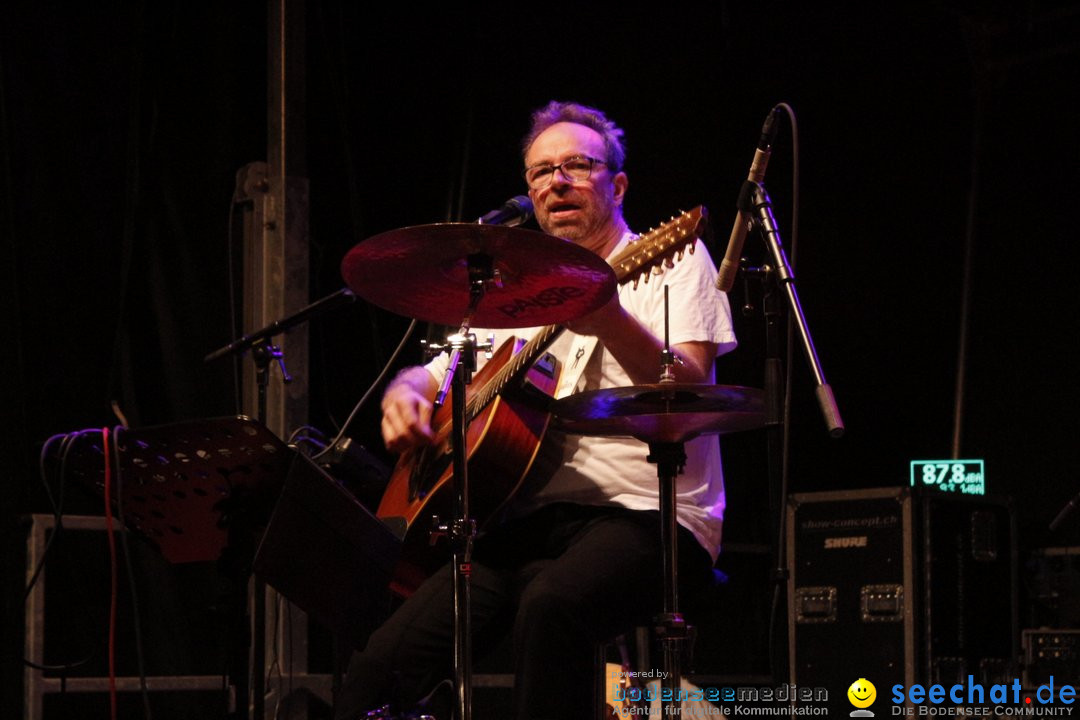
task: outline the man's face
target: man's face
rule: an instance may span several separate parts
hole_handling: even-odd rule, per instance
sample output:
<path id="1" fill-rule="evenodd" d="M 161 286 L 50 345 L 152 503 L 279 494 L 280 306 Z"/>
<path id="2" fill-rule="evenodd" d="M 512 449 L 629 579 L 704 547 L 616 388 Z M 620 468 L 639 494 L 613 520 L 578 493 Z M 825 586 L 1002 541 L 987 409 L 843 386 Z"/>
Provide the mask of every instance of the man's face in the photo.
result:
<path id="1" fill-rule="evenodd" d="M 541 228 L 549 234 L 569 240 L 586 247 L 597 244 L 597 250 L 606 240 L 605 233 L 614 227 L 627 185 L 625 173 L 613 173 L 606 164 L 596 163 L 588 180 L 570 182 L 558 171 L 553 173 L 550 184 L 537 190 L 530 189 L 529 195 L 533 202 L 535 215 Z M 557 165 L 574 156 L 586 156 L 604 160 L 607 156 L 601 135 L 589 127 L 569 122 L 560 122 L 548 128 L 537 137 L 527 151 L 525 158 L 526 167 L 542 164 Z"/>

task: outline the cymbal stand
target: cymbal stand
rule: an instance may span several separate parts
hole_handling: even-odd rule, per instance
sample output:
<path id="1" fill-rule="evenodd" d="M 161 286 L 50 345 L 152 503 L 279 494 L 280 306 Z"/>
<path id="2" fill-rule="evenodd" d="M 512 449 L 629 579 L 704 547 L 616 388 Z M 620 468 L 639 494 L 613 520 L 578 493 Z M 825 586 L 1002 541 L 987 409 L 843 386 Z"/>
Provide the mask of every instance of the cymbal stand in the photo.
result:
<path id="1" fill-rule="evenodd" d="M 649 446 L 648 462 L 657 464 L 660 497 L 661 539 L 663 550 L 663 579 L 664 593 L 663 612 L 656 617 L 656 631 L 660 638 L 663 655 L 662 663 L 665 674 L 662 685 L 663 714 L 679 714 L 681 706 L 681 662 L 684 644 L 687 634 L 687 626 L 679 610 L 677 575 L 678 556 L 676 506 L 676 479 L 685 466 L 686 458 L 683 442 L 651 442 Z M 673 705 L 676 709 L 668 710 Z"/>
<path id="2" fill-rule="evenodd" d="M 676 501 L 676 478 L 683 471 L 686 461 L 684 442 L 650 442 L 647 461 L 657 465 L 661 527 L 661 546 L 664 552 L 662 562 L 664 600 L 662 613 L 656 617 L 655 630 L 661 642 L 665 675 L 661 686 L 664 715 L 678 715 L 681 710 L 681 663 L 684 644 L 687 634 L 686 624 L 679 610 L 677 575 L 678 561 Z M 674 366 L 680 361 L 670 350 L 668 331 L 668 288 L 664 286 L 665 328 L 664 347 L 661 353 L 660 385 L 675 383 Z"/>
<path id="3" fill-rule="evenodd" d="M 451 546 L 453 587 L 453 659 L 457 714 L 458 720 L 471 720 L 472 699 L 471 588 L 471 561 L 477 522 L 470 517 L 466 447 L 466 399 L 465 388 L 476 368 L 476 338 L 469 331 L 472 318 L 490 283 L 502 286 L 491 257 L 484 254 L 470 254 L 467 259 L 470 284 L 470 302 L 459 331 L 446 339 L 450 354 L 448 369 L 436 396 L 434 405 L 436 409 L 444 403 L 448 392 L 451 397 L 453 466 L 455 493 L 455 517 L 446 525 L 438 518 L 433 518 L 432 544 L 441 536 L 447 536 Z"/>

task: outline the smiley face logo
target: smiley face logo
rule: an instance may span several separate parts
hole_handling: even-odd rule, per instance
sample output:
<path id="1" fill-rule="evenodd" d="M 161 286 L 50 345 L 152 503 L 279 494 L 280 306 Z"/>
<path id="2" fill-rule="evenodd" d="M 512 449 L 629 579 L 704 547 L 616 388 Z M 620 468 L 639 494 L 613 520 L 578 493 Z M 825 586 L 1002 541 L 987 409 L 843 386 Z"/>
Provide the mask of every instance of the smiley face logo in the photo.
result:
<path id="1" fill-rule="evenodd" d="M 847 695 L 849 700 L 853 706 L 860 709 L 864 709 L 872 705 L 876 698 L 876 688 L 872 683 L 864 678 L 861 678 L 856 681 L 848 688 Z"/>

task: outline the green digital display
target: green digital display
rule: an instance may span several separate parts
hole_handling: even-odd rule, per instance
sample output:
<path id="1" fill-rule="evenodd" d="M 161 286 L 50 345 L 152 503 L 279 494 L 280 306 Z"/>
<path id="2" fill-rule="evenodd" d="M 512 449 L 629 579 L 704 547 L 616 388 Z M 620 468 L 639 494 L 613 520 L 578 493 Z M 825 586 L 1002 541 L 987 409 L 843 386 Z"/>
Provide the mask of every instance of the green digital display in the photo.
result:
<path id="1" fill-rule="evenodd" d="M 910 462 L 911 486 L 931 487 L 944 492 L 978 495 L 986 495 L 984 461 L 980 459 L 951 459 L 949 460 L 914 460 Z"/>

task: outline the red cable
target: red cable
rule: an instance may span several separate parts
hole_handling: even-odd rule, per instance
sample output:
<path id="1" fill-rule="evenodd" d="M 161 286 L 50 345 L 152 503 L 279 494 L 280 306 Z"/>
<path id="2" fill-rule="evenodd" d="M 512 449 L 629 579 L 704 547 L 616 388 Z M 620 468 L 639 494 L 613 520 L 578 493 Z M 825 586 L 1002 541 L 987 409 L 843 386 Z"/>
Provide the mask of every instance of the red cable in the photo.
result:
<path id="1" fill-rule="evenodd" d="M 105 517 L 109 549 L 110 569 L 110 608 L 108 638 L 108 663 L 111 718 L 117 720 L 117 696 L 115 662 L 116 616 L 117 606 L 117 562 L 113 523 L 111 499 L 111 489 L 112 483 L 108 428 L 102 428 L 104 463 L 104 483 Z"/>

